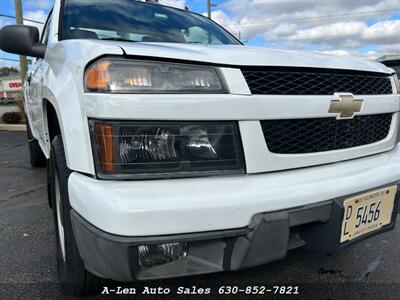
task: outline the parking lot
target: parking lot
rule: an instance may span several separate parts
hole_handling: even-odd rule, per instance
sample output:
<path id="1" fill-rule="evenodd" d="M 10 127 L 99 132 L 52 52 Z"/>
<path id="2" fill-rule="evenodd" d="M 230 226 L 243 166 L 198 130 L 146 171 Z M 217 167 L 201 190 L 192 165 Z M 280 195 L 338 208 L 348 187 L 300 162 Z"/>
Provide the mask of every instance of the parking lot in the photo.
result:
<path id="1" fill-rule="evenodd" d="M 400 292 L 400 223 L 397 227 L 394 231 L 380 235 L 334 254 L 318 253 L 301 250 L 292 251 L 285 260 L 256 268 L 232 273 L 224 273 L 180 279 L 135 283 L 129 286 L 135 287 L 139 290 L 144 286 L 167 287 L 174 291 L 178 286 L 212 288 L 213 299 L 218 299 L 217 295 L 219 286 L 237 286 L 241 287 L 252 286 L 299 285 L 300 298 L 341 299 L 397 299 Z M 29 164 L 25 133 L 0 132 L 0 294 L 2 299 L 10 299 L 23 297 L 32 298 L 59 298 L 62 294 L 57 282 L 55 259 L 55 249 L 52 215 L 47 203 L 46 188 L 46 171 L 42 169 L 32 169 Z M 246 298 L 242 295 L 236 298 Z"/>

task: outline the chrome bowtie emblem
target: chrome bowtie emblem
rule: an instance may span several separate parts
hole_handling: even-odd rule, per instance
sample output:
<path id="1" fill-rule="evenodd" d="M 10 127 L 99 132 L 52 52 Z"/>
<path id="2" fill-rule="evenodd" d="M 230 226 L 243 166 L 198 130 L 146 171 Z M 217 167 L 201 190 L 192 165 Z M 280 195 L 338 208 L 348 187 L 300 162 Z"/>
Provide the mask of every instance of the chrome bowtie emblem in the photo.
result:
<path id="1" fill-rule="evenodd" d="M 349 119 L 353 118 L 355 113 L 357 112 L 361 112 L 363 105 L 364 100 L 360 99 L 354 99 L 354 95 L 350 94 L 341 94 L 335 93 L 334 97 L 337 97 L 337 99 L 332 100 L 330 104 L 329 111 L 329 113 L 334 113 L 339 114 L 336 119 Z"/>

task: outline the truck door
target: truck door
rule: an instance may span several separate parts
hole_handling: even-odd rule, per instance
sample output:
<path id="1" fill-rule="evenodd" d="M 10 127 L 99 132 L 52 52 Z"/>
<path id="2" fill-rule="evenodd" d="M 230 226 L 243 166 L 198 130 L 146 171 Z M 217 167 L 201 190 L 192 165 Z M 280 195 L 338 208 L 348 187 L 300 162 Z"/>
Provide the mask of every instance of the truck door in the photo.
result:
<path id="1" fill-rule="evenodd" d="M 26 83 L 27 90 L 26 94 L 27 96 L 25 100 L 27 103 L 26 107 L 28 107 L 26 112 L 30 123 L 32 132 L 35 138 L 37 138 L 40 144 L 45 145 L 45 140 L 46 140 L 44 127 L 43 116 L 43 103 L 42 90 L 45 79 L 45 69 L 48 64 L 46 63 L 45 59 L 37 58 L 29 70 L 27 74 Z M 47 45 L 49 38 L 51 22 L 51 17 L 52 13 L 50 13 L 46 22 L 45 27 L 42 34 L 41 43 L 45 44 Z"/>

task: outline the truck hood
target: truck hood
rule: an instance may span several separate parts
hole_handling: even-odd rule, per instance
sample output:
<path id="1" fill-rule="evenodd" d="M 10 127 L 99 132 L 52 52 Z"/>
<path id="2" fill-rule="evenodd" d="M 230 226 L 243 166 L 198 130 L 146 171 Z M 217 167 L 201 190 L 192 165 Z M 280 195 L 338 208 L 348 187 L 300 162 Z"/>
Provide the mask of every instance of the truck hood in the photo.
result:
<path id="1" fill-rule="evenodd" d="M 302 51 L 297 51 L 273 49 L 238 45 L 201 45 L 185 44 L 163 43 L 143 43 L 119 42 L 111 41 L 116 45 L 122 48 L 127 55 L 133 56 L 162 58 L 191 61 L 230 66 L 276 66 L 299 67 L 322 68 L 353 70 L 376 72 L 392 74 L 394 71 L 382 64 L 372 61 L 368 61 L 354 57 L 339 57 Z M 108 41 L 96 41 L 96 43 L 111 43 Z"/>

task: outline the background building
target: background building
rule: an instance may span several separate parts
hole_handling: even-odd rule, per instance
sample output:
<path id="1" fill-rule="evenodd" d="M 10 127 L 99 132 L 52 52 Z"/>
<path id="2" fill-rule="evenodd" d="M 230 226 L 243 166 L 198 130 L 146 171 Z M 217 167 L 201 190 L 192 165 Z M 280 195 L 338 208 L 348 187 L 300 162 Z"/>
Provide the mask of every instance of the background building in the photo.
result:
<path id="1" fill-rule="evenodd" d="M 21 79 L 19 74 L 17 75 L 2 77 L 0 77 L 0 99 L 22 99 L 22 84 Z"/>

